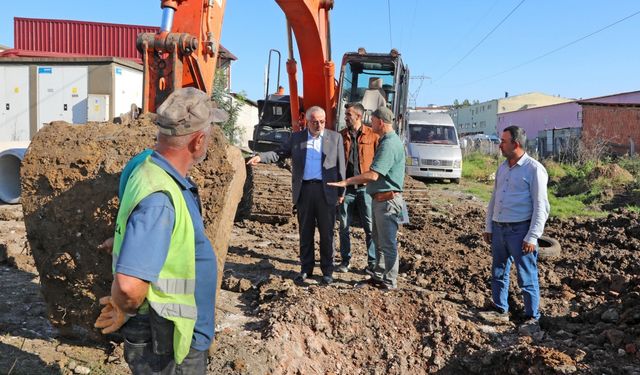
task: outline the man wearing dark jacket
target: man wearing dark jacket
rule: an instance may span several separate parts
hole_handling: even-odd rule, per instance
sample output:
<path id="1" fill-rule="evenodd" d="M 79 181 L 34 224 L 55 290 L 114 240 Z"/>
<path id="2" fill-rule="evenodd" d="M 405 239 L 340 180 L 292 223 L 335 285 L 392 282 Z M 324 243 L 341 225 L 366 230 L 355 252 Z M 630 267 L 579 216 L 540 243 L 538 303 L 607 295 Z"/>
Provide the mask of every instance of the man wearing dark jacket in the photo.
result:
<path id="1" fill-rule="evenodd" d="M 361 224 L 365 233 L 365 241 L 367 249 L 367 266 L 364 271 L 372 275 L 376 264 L 375 247 L 372 237 L 372 229 L 371 196 L 366 193 L 366 183 L 347 187 L 343 200 L 339 207 L 339 228 L 341 263 L 336 269 L 337 272 L 348 272 L 352 255 L 349 229 L 356 210 Z M 347 103 L 345 107 L 345 120 L 347 127 L 340 132 L 343 138 L 345 152 L 346 170 L 346 179 L 360 174 L 369 171 L 376 150 L 378 145 L 379 137 L 371 128 L 362 124 L 362 120 L 365 110 L 361 103 Z"/>
<path id="2" fill-rule="evenodd" d="M 314 250 L 314 233 L 317 226 L 320 236 L 320 266 L 323 276 L 320 283 L 327 284 L 333 283 L 334 235 L 335 215 L 339 197 L 343 195 L 344 189 L 328 186 L 326 183 L 344 180 L 345 168 L 343 142 L 340 134 L 325 128 L 326 114 L 322 108 L 315 106 L 306 111 L 307 129 L 293 133 L 287 142 L 275 151 L 259 153 L 250 159 L 246 164 L 254 165 L 258 163 L 272 163 L 285 158 L 292 158 L 292 195 L 293 203 L 296 207 L 299 227 L 301 271 L 294 279 L 295 283 L 302 284 L 312 275 L 315 263 Z"/>

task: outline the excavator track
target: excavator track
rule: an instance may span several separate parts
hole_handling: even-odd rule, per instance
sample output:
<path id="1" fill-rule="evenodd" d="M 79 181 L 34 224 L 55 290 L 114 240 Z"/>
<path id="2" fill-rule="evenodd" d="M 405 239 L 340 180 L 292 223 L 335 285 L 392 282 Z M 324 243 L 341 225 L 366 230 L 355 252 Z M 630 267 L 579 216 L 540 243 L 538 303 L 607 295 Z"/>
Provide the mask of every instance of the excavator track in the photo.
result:
<path id="1" fill-rule="evenodd" d="M 263 223 L 280 224 L 288 223 L 294 216 L 291 200 L 291 174 L 289 165 L 277 164 L 259 164 L 252 167 L 248 165 L 243 199 L 238 209 L 237 220 L 246 219 Z M 406 175 L 405 180 L 403 196 L 411 210 L 415 212 L 429 204 L 428 190 L 424 183 Z M 356 218 L 355 226 L 359 226 Z"/>
<path id="2" fill-rule="evenodd" d="M 287 224 L 293 217 L 293 208 L 291 196 L 291 175 L 290 168 L 285 164 L 258 164 L 257 166 L 247 166 L 247 178 L 245 183 L 243 200 L 240 205 L 236 219 L 246 219 L 263 223 L 280 224 Z"/>

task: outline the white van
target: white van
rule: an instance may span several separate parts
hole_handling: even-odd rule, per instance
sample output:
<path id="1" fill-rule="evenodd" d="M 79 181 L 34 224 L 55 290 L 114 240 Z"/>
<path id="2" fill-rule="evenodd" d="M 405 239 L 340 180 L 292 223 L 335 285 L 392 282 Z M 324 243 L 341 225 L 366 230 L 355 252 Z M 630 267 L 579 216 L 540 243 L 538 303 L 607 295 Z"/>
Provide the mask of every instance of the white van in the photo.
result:
<path id="1" fill-rule="evenodd" d="M 433 112 L 417 110 L 408 112 L 408 121 L 403 133 L 406 151 L 406 173 L 411 176 L 426 178 L 437 178 L 448 179 L 452 182 L 459 184 L 462 170 L 462 154 L 456 129 L 451 117 L 445 112 Z"/>

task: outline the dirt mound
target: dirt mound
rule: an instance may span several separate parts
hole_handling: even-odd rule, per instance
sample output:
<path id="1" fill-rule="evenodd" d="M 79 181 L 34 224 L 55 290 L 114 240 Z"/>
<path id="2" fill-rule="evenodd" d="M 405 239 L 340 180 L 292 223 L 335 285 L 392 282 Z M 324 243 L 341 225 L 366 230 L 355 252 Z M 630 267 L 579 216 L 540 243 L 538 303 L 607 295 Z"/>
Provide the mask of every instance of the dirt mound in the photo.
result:
<path id="1" fill-rule="evenodd" d="M 435 372 L 443 369 L 450 358 L 479 349 L 485 340 L 473 324 L 460 318 L 456 309 L 451 305 L 440 301 L 435 294 L 404 291 L 386 293 L 368 290 L 342 290 L 330 288 L 311 288 L 307 291 L 297 291 L 278 301 L 266 313 L 267 325 L 265 334 L 278 365 L 271 370 L 273 374 L 326 373 L 357 374 L 365 370 L 369 373 L 397 374 Z"/>
<path id="2" fill-rule="evenodd" d="M 64 328 L 64 334 L 99 336 L 91 325 L 99 312 L 98 299 L 110 293 L 111 273 L 111 256 L 95 249 L 105 239 L 112 236 L 118 203 L 117 194 L 120 172 L 128 160 L 143 149 L 153 146 L 157 129 L 152 123 L 150 117 L 143 117 L 129 125 L 117 125 L 109 123 L 74 125 L 58 122 L 45 126 L 32 141 L 21 167 L 22 199 L 27 236 L 41 281 L 50 319 L 56 326 Z M 244 174 L 240 152 L 233 151 L 227 144 L 220 130 L 216 128 L 207 158 L 191 175 L 200 188 L 207 235 L 212 239 L 220 262 L 224 262 L 235 207 L 240 197 Z"/>
<path id="3" fill-rule="evenodd" d="M 609 164 L 600 165 L 594 168 L 589 175 L 588 178 L 591 181 L 601 178 L 609 180 L 616 183 L 628 183 L 634 181 L 634 178 L 632 174 L 617 164 L 613 163 Z"/>

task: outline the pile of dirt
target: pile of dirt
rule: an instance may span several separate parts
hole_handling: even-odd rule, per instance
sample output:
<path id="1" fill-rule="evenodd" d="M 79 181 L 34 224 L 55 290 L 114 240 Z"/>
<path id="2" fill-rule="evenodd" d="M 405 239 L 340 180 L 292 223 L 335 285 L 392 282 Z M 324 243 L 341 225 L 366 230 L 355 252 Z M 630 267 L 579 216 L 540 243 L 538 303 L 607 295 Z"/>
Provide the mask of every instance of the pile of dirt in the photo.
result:
<path id="1" fill-rule="evenodd" d="M 152 147 L 157 130 L 150 117 L 145 116 L 127 125 L 118 125 L 110 123 L 93 123 L 85 125 L 72 125 L 62 122 L 55 122 L 41 129 L 31 143 L 21 167 L 22 201 L 27 237 L 38 270 L 50 320 L 66 334 L 101 338 L 92 325 L 99 312 L 98 298 L 110 294 L 111 274 L 111 256 L 96 249 L 101 242 L 112 236 L 118 204 L 117 192 L 121 170 L 130 158 L 145 148 Z M 239 150 L 229 147 L 220 130 L 215 128 L 207 157 L 191 175 L 200 188 L 207 235 L 212 239 L 220 265 L 224 263 L 233 218 L 244 180 L 244 168 Z"/>
<path id="2" fill-rule="evenodd" d="M 634 181 L 633 175 L 628 171 L 617 164 L 613 163 L 609 164 L 605 164 L 597 166 L 593 169 L 587 178 L 590 182 L 600 178 L 605 179 L 610 181 L 614 184 L 625 184 Z"/>
<path id="3" fill-rule="evenodd" d="M 269 348 L 275 356 L 276 366 L 268 371 L 275 374 L 326 373 L 355 374 L 366 373 L 405 374 L 443 371 L 450 358 L 473 353 L 482 347 L 485 340 L 474 325 L 458 316 L 457 309 L 450 304 L 441 302 L 435 294 L 407 291 L 382 292 L 371 290 L 345 290 L 312 287 L 307 290 L 295 291 L 274 303 L 264 314 L 268 324 L 264 331 Z"/>

